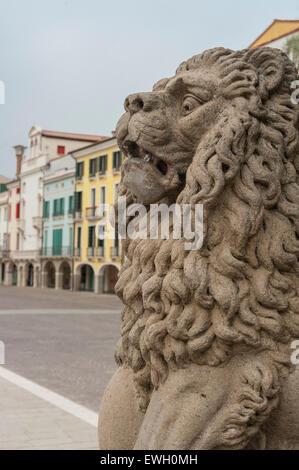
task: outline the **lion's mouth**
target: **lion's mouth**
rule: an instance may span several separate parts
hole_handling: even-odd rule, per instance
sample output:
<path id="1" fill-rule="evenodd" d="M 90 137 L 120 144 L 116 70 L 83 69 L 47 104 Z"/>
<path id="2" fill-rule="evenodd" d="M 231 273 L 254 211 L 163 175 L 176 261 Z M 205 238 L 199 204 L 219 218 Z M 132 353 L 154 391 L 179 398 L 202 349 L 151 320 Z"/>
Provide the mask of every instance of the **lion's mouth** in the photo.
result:
<path id="1" fill-rule="evenodd" d="M 143 148 L 133 141 L 126 141 L 123 146 L 126 154 L 128 158 L 140 159 L 147 163 L 152 165 L 157 168 L 160 173 L 161 173 L 164 177 L 167 173 L 168 168 L 166 162 L 162 160 L 157 157 L 150 152 Z"/>

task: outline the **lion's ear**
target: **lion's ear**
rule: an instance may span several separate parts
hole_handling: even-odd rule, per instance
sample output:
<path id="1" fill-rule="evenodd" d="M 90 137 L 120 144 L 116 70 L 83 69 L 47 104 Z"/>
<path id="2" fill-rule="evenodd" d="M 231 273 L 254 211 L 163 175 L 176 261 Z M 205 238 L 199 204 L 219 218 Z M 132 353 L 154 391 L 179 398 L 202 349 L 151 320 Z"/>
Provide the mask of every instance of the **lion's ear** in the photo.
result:
<path id="1" fill-rule="evenodd" d="M 285 66 L 284 55 L 281 50 L 273 48 L 267 47 L 262 47 L 250 50 L 246 53 L 246 61 L 254 66 L 258 73 L 264 77 L 266 85 L 267 90 L 271 92 L 273 90 L 277 88 L 281 82 L 284 76 L 284 70 Z"/>
<path id="2" fill-rule="evenodd" d="M 163 90 L 169 81 L 169 78 L 164 78 L 158 81 L 158 82 L 154 84 L 153 89 L 153 91 L 158 91 Z"/>

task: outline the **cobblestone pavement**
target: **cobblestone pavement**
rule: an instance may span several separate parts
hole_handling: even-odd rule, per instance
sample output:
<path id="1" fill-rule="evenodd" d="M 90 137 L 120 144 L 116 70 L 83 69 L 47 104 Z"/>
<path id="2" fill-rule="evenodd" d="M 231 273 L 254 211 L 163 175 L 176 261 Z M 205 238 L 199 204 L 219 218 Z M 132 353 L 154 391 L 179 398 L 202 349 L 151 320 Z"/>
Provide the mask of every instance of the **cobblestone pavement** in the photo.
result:
<path id="1" fill-rule="evenodd" d="M 116 369 L 114 358 L 114 348 L 119 337 L 121 304 L 115 296 L 102 296 L 86 293 L 76 293 L 26 288 L 6 288 L 0 287 L 0 339 L 5 345 L 5 368 L 77 403 L 96 413 L 105 387 Z M 0 377 L 0 448 L 55 448 L 59 449 L 78 448 L 96 448 L 96 429 L 77 418 L 35 396 Z M 35 313 L 15 313 L 19 309 L 28 311 L 32 309 Z M 74 310 L 82 309 L 83 313 L 67 313 Z M 37 313 L 55 309 L 54 313 Z M 88 312 L 99 309 L 101 313 L 97 314 Z M 11 309 L 14 313 L 6 313 Z"/>

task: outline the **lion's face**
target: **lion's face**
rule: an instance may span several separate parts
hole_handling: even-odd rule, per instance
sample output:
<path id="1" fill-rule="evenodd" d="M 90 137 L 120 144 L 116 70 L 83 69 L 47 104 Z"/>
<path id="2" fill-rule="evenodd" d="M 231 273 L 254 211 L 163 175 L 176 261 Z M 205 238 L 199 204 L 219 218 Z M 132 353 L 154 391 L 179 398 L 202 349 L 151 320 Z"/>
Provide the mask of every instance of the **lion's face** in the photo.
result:
<path id="1" fill-rule="evenodd" d="M 121 118 L 117 126 L 117 136 L 119 145 L 127 157 L 123 165 L 124 183 L 130 190 L 137 203 L 148 204 L 163 200 L 170 203 L 175 201 L 185 182 L 186 171 L 203 136 L 215 125 L 222 103 L 220 95 L 216 96 L 217 86 L 217 75 L 208 70 L 198 70 L 189 72 L 182 72 L 169 79 L 162 80 L 155 85 L 152 92 L 129 95 L 125 101 L 126 112 Z"/>

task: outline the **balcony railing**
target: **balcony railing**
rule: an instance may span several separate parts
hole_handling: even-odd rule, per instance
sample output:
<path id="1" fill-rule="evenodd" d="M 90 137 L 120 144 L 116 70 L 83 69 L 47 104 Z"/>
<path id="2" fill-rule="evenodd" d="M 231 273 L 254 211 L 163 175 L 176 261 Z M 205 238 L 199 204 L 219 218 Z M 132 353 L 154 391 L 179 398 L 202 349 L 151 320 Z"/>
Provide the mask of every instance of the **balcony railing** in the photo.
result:
<path id="1" fill-rule="evenodd" d="M 88 258 L 93 257 L 95 257 L 96 249 L 95 247 L 88 247 L 87 250 L 87 256 Z"/>
<path id="2" fill-rule="evenodd" d="M 1 248 L 0 246 L 0 259 L 5 259 L 9 257 L 10 253 L 11 252 L 7 249 L 5 248 Z"/>
<path id="3" fill-rule="evenodd" d="M 87 219 L 91 219 L 102 218 L 104 215 L 104 209 L 102 205 L 98 207 L 91 207 L 86 209 L 86 217 Z"/>
<path id="4" fill-rule="evenodd" d="M 99 258 L 104 258 L 104 247 L 102 246 L 98 247 L 96 249 L 96 257 Z"/>
<path id="5" fill-rule="evenodd" d="M 120 248 L 117 246 L 113 246 L 115 247 L 111 247 L 110 252 L 111 259 L 112 258 L 118 258 L 120 255 Z"/>
<path id="6" fill-rule="evenodd" d="M 74 213 L 74 219 L 77 220 L 81 220 L 82 218 L 82 210 L 75 210 Z"/>
<path id="7" fill-rule="evenodd" d="M 52 247 L 43 247 L 42 252 L 42 256 L 47 257 L 69 257 L 73 256 L 73 247 L 69 246 L 60 246 L 54 247 L 56 246 Z"/>
<path id="8" fill-rule="evenodd" d="M 75 248 L 74 249 L 74 255 L 76 258 L 80 258 L 81 256 L 81 248 L 77 248 L 79 247 Z"/>

